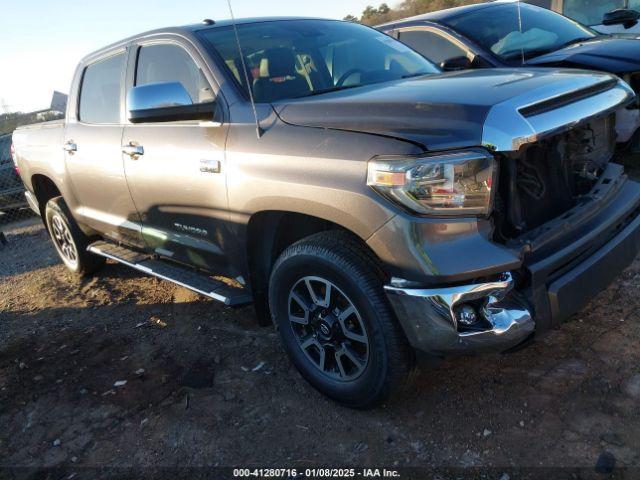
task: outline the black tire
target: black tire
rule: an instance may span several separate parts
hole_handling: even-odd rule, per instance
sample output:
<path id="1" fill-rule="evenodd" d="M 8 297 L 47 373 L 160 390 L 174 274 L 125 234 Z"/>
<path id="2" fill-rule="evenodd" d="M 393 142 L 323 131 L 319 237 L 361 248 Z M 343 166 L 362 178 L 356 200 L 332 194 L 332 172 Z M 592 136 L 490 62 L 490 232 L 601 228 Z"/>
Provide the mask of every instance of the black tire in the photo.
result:
<path id="1" fill-rule="evenodd" d="M 69 270 L 80 277 L 90 275 L 104 266 L 106 259 L 91 253 L 86 250 L 91 241 L 79 228 L 62 197 L 55 197 L 47 202 L 45 209 L 45 219 L 48 230 L 55 248 L 62 261 Z"/>
<path id="2" fill-rule="evenodd" d="M 384 276 L 369 252 L 346 232 L 331 231 L 315 234 L 288 247 L 276 261 L 270 277 L 269 302 L 273 319 L 289 357 L 305 379 L 323 394 L 347 406 L 354 408 L 367 408 L 383 402 L 394 391 L 404 385 L 414 365 L 414 353 L 397 321 L 383 290 Z M 328 290 L 334 293 L 319 300 Z M 324 305 L 317 305 L 316 298 Z"/>

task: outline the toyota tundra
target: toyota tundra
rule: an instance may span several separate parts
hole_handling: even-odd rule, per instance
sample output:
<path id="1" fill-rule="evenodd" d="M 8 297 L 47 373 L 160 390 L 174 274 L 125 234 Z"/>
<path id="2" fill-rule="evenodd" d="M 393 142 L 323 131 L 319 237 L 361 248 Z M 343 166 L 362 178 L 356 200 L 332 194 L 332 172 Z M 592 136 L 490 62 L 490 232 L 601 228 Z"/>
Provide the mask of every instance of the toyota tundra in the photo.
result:
<path id="1" fill-rule="evenodd" d="M 260 323 L 275 323 L 287 354 L 304 377 L 321 392 L 351 407 L 366 407 L 381 401 L 403 384 L 419 352 L 432 357 L 510 351 L 557 326 L 609 284 L 637 255 L 640 232 L 640 188 L 612 158 L 616 142 L 615 113 L 634 102 L 634 92 L 621 80 L 607 73 L 536 69 L 493 69 L 445 73 L 411 49 L 379 31 L 353 23 L 320 19 L 281 18 L 213 22 L 154 31 L 118 42 L 84 58 L 76 70 L 65 121 L 20 128 L 13 135 L 17 163 L 30 207 L 41 215 L 62 262 L 77 275 L 93 274 L 109 259 L 188 288 L 230 306 L 254 303 Z"/>

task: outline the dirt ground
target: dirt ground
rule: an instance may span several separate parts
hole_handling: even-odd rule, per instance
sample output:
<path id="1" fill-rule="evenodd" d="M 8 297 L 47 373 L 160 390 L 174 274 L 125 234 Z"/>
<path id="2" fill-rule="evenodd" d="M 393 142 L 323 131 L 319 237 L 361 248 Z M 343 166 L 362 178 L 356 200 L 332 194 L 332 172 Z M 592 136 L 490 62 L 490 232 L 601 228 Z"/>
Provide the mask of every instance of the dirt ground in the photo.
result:
<path id="1" fill-rule="evenodd" d="M 632 467 L 615 473 L 622 478 L 640 477 L 640 258 L 613 284 L 558 330 L 525 349 L 511 354 L 450 360 L 435 369 L 421 369 L 408 391 L 382 408 L 357 412 L 337 406 L 306 384 L 287 359 L 272 328 L 257 327 L 252 308 L 229 309 L 177 287 L 111 263 L 97 277 L 76 281 L 59 262 L 43 228 L 35 220 L 8 232 L 8 245 L 0 249 L 0 467 L 0 478 L 102 478 L 127 468 L 161 469 L 167 478 L 178 478 L 175 468 L 189 467 L 205 471 L 214 466 L 258 467 L 355 466 L 413 467 L 413 476 L 443 468 L 481 467 L 485 479 L 523 478 L 527 475 L 572 478 L 606 478 L 598 473 L 617 467 Z M 444 471 L 428 478 L 446 478 Z M 459 475 L 472 470 L 452 470 Z"/>

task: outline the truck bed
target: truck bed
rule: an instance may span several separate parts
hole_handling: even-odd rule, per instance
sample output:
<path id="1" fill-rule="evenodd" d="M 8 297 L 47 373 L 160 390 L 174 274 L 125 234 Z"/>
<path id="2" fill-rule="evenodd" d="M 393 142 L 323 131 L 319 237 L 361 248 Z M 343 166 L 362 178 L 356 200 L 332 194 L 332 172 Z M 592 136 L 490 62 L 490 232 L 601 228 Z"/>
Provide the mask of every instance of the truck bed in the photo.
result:
<path id="1" fill-rule="evenodd" d="M 64 119 L 56 120 L 23 126 L 15 130 L 13 134 L 13 142 L 21 177 L 27 189 L 33 193 L 32 182 L 34 175 L 41 174 L 60 181 L 55 175 L 63 172 L 65 159 L 62 147 L 65 127 Z"/>

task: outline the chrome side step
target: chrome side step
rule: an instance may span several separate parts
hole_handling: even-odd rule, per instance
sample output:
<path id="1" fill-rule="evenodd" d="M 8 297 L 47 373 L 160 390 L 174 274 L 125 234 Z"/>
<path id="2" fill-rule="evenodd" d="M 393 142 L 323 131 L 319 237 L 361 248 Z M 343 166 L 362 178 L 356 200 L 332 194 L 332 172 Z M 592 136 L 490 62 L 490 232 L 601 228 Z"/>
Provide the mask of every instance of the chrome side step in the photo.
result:
<path id="1" fill-rule="evenodd" d="M 230 306 L 237 306 L 252 303 L 252 296 L 235 281 L 228 279 L 228 283 L 189 269 L 168 261 L 154 259 L 146 255 L 118 245 L 103 241 L 98 241 L 91 244 L 86 248 L 90 252 L 105 257 L 145 273 L 174 283 Z"/>

